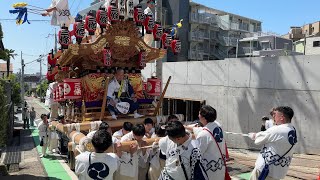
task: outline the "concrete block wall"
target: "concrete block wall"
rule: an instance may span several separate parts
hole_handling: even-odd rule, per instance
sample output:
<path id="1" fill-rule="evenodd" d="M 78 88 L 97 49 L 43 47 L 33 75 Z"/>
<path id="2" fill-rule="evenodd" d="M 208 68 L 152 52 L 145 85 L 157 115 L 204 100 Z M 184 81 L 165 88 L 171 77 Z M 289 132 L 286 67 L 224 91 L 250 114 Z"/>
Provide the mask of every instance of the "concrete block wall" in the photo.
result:
<path id="1" fill-rule="evenodd" d="M 295 151 L 301 153 L 320 154 L 320 81 L 320 74 L 319 70 L 320 64 L 320 55 L 314 55 L 312 56 L 283 56 L 281 57 L 229 59 L 217 61 L 168 62 L 163 64 L 163 83 L 167 81 L 168 76 L 172 76 L 172 80 L 167 91 L 166 96 L 171 97 L 206 100 L 206 103 L 214 107 L 218 113 L 218 121 L 222 123 L 224 131 L 243 133 L 256 132 L 260 130 L 262 116 L 268 115 L 270 109 L 275 106 L 286 105 L 292 107 L 295 113 L 293 122 L 298 132 L 298 144 L 295 148 Z M 229 147 L 242 148 L 258 148 L 248 138 L 234 135 L 226 135 Z M 149 74 L 148 70 L 143 72 L 146 77 Z"/>

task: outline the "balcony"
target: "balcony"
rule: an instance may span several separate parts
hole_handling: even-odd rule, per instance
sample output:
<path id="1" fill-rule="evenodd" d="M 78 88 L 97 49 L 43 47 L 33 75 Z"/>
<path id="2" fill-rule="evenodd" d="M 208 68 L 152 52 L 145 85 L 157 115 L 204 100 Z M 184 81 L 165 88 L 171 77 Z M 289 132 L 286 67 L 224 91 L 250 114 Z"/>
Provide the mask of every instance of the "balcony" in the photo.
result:
<path id="1" fill-rule="evenodd" d="M 208 32 L 200 31 L 192 31 L 194 32 L 190 32 L 189 37 L 189 41 L 203 42 L 204 39 L 208 40 L 210 39 L 209 34 Z"/>
<path id="2" fill-rule="evenodd" d="M 199 14 L 199 23 L 208 24 L 212 23 L 211 22 L 211 17 L 207 14 Z"/>
<path id="3" fill-rule="evenodd" d="M 252 55 L 255 51 L 259 51 L 257 47 L 240 47 L 238 53 L 241 54 L 248 55 Z"/>
<path id="4" fill-rule="evenodd" d="M 199 14 L 197 13 L 192 13 L 191 11 L 190 16 L 190 22 L 193 23 L 199 23 Z"/>
<path id="5" fill-rule="evenodd" d="M 219 39 L 221 44 L 225 46 L 231 46 L 236 47 L 238 42 L 238 39 L 233 37 L 231 37 L 219 36 L 218 39 Z"/>
<path id="6" fill-rule="evenodd" d="M 250 32 L 248 31 L 253 32 L 254 30 L 253 26 L 251 30 L 253 31 L 250 31 L 249 28 L 249 24 L 245 23 L 241 23 L 231 22 L 231 29 L 234 30 L 239 30 L 246 31 Z"/>

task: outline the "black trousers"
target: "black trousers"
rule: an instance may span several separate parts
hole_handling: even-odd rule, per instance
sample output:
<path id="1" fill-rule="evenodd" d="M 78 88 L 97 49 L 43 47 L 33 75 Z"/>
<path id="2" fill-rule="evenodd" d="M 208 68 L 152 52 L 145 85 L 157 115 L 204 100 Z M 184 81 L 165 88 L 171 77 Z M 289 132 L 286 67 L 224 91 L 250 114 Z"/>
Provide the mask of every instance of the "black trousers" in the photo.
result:
<path id="1" fill-rule="evenodd" d="M 29 130 L 29 119 L 27 118 L 24 119 L 24 123 L 23 127 L 24 129 L 28 128 Z"/>

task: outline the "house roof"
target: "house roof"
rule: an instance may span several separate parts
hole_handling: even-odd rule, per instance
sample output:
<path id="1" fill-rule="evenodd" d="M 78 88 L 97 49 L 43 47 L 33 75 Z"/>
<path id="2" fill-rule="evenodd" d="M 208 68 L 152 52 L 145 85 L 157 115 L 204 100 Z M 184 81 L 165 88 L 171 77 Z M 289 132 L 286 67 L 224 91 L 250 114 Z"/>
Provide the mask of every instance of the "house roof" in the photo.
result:
<path id="1" fill-rule="evenodd" d="M 24 82 L 39 82 L 40 80 L 40 76 L 34 75 L 28 75 L 30 76 L 25 76 L 24 78 Z"/>
<path id="2" fill-rule="evenodd" d="M 7 71 L 7 67 L 6 63 L 0 63 L 0 72 L 6 72 Z M 10 72 L 13 72 L 13 66 L 11 62 L 10 67 Z"/>

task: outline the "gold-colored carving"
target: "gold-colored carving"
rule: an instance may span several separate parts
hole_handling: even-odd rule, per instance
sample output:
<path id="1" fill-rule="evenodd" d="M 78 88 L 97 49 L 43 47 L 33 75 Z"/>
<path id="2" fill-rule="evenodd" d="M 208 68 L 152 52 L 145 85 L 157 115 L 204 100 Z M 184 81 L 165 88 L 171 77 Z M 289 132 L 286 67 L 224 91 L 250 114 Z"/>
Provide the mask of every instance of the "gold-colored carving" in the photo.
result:
<path id="1" fill-rule="evenodd" d="M 79 47 L 79 45 L 77 44 L 73 44 L 69 45 L 70 50 L 71 48 L 71 53 L 74 55 L 78 55 Z M 67 53 L 67 51 L 64 52 Z"/>
<path id="2" fill-rule="evenodd" d="M 107 46 L 110 47 L 112 54 L 112 66 L 133 67 L 138 67 L 137 61 L 140 50 L 145 50 L 146 54 L 145 62 L 149 62 L 164 57 L 166 50 L 153 48 L 147 45 L 139 35 L 138 30 L 137 32 L 136 27 L 132 21 L 122 21 L 108 26 L 106 30 L 103 34 L 98 36 L 93 42 L 71 45 L 69 49 L 65 50 L 58 63 L 61 66 L 76 66 L 80 68 L 87 68 L 94 69 L 98 66 L 103 66 L 102 58 L 103 56 L 103 48 Z M 85 61 L 85 64 L 82 62 Z"/>

